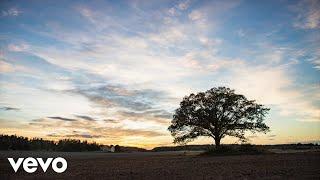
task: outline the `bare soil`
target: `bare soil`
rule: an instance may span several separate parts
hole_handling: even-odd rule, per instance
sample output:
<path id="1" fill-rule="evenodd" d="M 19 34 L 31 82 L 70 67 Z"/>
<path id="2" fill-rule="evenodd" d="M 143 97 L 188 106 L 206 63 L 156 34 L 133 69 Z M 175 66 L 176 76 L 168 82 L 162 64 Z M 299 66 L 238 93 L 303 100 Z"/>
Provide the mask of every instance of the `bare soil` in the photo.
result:
<path id="1" fill-rule="evenodd" d="M 0 154 L 0 179 L 320 179 L 320 152 L 286 153 L 276 154 L 254 155 L 225 156 L 215 157 L 198 156 L 199 152 L 154 152 L 132 153 L 114 153 L 92 152 L 88 153 L 84 152 L 75 153 L 53 152 L 16 152 L 2 151 Z M 29 174 L 23 171 L 22 165 L 17 173 L 14 172 L 6 158 L 10 157 L 57 157 L 64 157 L 68 162 L 68 169 L 63 174 L 58 174 L 52 171 L 50 166 L 45 174 L 40 167 L 35 173 Z"/>

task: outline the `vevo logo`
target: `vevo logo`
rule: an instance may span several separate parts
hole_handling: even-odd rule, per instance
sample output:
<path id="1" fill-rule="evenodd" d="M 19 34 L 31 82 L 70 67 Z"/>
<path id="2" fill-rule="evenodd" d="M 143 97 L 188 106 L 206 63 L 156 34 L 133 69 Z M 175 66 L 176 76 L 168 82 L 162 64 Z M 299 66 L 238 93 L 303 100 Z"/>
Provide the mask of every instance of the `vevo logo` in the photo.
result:
<path id="1" fill-rule="evenodd" d="M 64 158 L 60 157 L 54 158 L 56 159 L 50 158 L 46 158 L 48 159 L 44 162 L 42 158 L 35 158 L 29 157 L 25 159 L 23 158 L 18 158 L 17 162 L 15 162 L 13 158 L 8 158 L 8 160 L 10 163 L 14 171 L 17 172 L 22 163 L 23 164 L 23 168 L 26 172 L 31 173 L 35 172 L 37 169 L 39 164 L 43 171 L 45 173 L 51 163 L 52 168 L 56 173 L 60 173 L 64 172 L 67 168 L 67 162 Z M 61 163 L 61 167 L 58 167 L 58 163 Z"/>

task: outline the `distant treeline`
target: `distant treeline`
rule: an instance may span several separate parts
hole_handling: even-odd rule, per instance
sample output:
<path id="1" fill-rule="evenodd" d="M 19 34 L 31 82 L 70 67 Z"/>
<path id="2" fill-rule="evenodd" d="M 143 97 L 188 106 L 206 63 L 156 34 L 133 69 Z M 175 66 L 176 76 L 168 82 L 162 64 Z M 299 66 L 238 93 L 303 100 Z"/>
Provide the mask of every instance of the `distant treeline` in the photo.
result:
<path id="1" fill-rule="evenodd" d="M 215 145 L 211 145 L 207 144 L 209 145 L 193 145 L 173 146 L 168 146 L 156 147 L 151 150 L 156 152 L 161 151 L 207 151 L 215 147 Z M 251 145 L 253 146 L 265 149 L 280 149 L 284 150 L 291 149 L 299 150 L 308 149 L 319 149 L 320 147 L 320 145 L 311 143 L 305 143 L 307 144 L 300 143 L 296 143 L 298 144 L 287 144 L 267 145 Z M 225 144 L 222 146 L 234 147 L 241 146 L 240 144 Z"/>
<path id="2" fill-rule="evenodd" d="M 35 150 L 56 151 L 98 151 L 101 149 L 101 145 L 98 144 L 94 142 L 95 143 L 90 143 L 86 141 L 82 141 L 73 139 L 65 139 L 57 141 L 43 140 L 45 139 L 39 138 L 34 138 L 30 139 L 26 137 L 19 136 L 13 135 L 0 135 L 0 150 Z"/>
<path id="3" fill-rule="evenodd" d="M 149 151 L 143 148 L 135 147 L 123 146 L 119 146 L 119 152 L 145 152 Z"/>

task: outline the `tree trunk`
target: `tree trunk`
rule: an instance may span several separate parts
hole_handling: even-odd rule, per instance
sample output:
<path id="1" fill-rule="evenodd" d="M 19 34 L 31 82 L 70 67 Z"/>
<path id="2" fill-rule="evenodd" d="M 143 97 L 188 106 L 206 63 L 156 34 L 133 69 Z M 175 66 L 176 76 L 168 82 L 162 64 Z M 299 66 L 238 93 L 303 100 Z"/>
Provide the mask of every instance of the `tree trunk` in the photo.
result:
<path id="1" fill-rule="evenodd" d="M 218 138 L 213 139 L 215 140 L 215 144 L 218 149 L 220 146 L 220 140 L 222 139 Z"/>

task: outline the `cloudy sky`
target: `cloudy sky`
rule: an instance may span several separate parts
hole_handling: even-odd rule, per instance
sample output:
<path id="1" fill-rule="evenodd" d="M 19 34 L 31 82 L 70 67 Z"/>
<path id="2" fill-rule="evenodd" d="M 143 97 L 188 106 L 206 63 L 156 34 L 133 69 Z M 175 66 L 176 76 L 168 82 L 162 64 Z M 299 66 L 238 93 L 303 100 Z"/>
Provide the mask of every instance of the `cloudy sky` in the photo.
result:
<path id="1" fill-rule="evenodd" d="M 79 138 L 106 144 L 119 144 L 149 148 L 162 145 L 172 145 L 172 139 L 167 129 L 174 110 L 185 95 L 219 86 L 227 86 L 271 108 L 266 123 L 271 127 L 271 133 L 248 135 L 251 143 L 266 144 L 319 141 L 320 135 L 320 2 L 316 0 L 243 1 L 197 1 L 193 0 L 161 1 L 134 0 L 130 1 L 45 1 L 0 1 L 0 133 L 52 139 L 67 138 Z M 212 143 L 212 139 L 200 138 L 192 143 Z M 223 143 L 235 143 L 236 139 L 226 138 Z"/>

